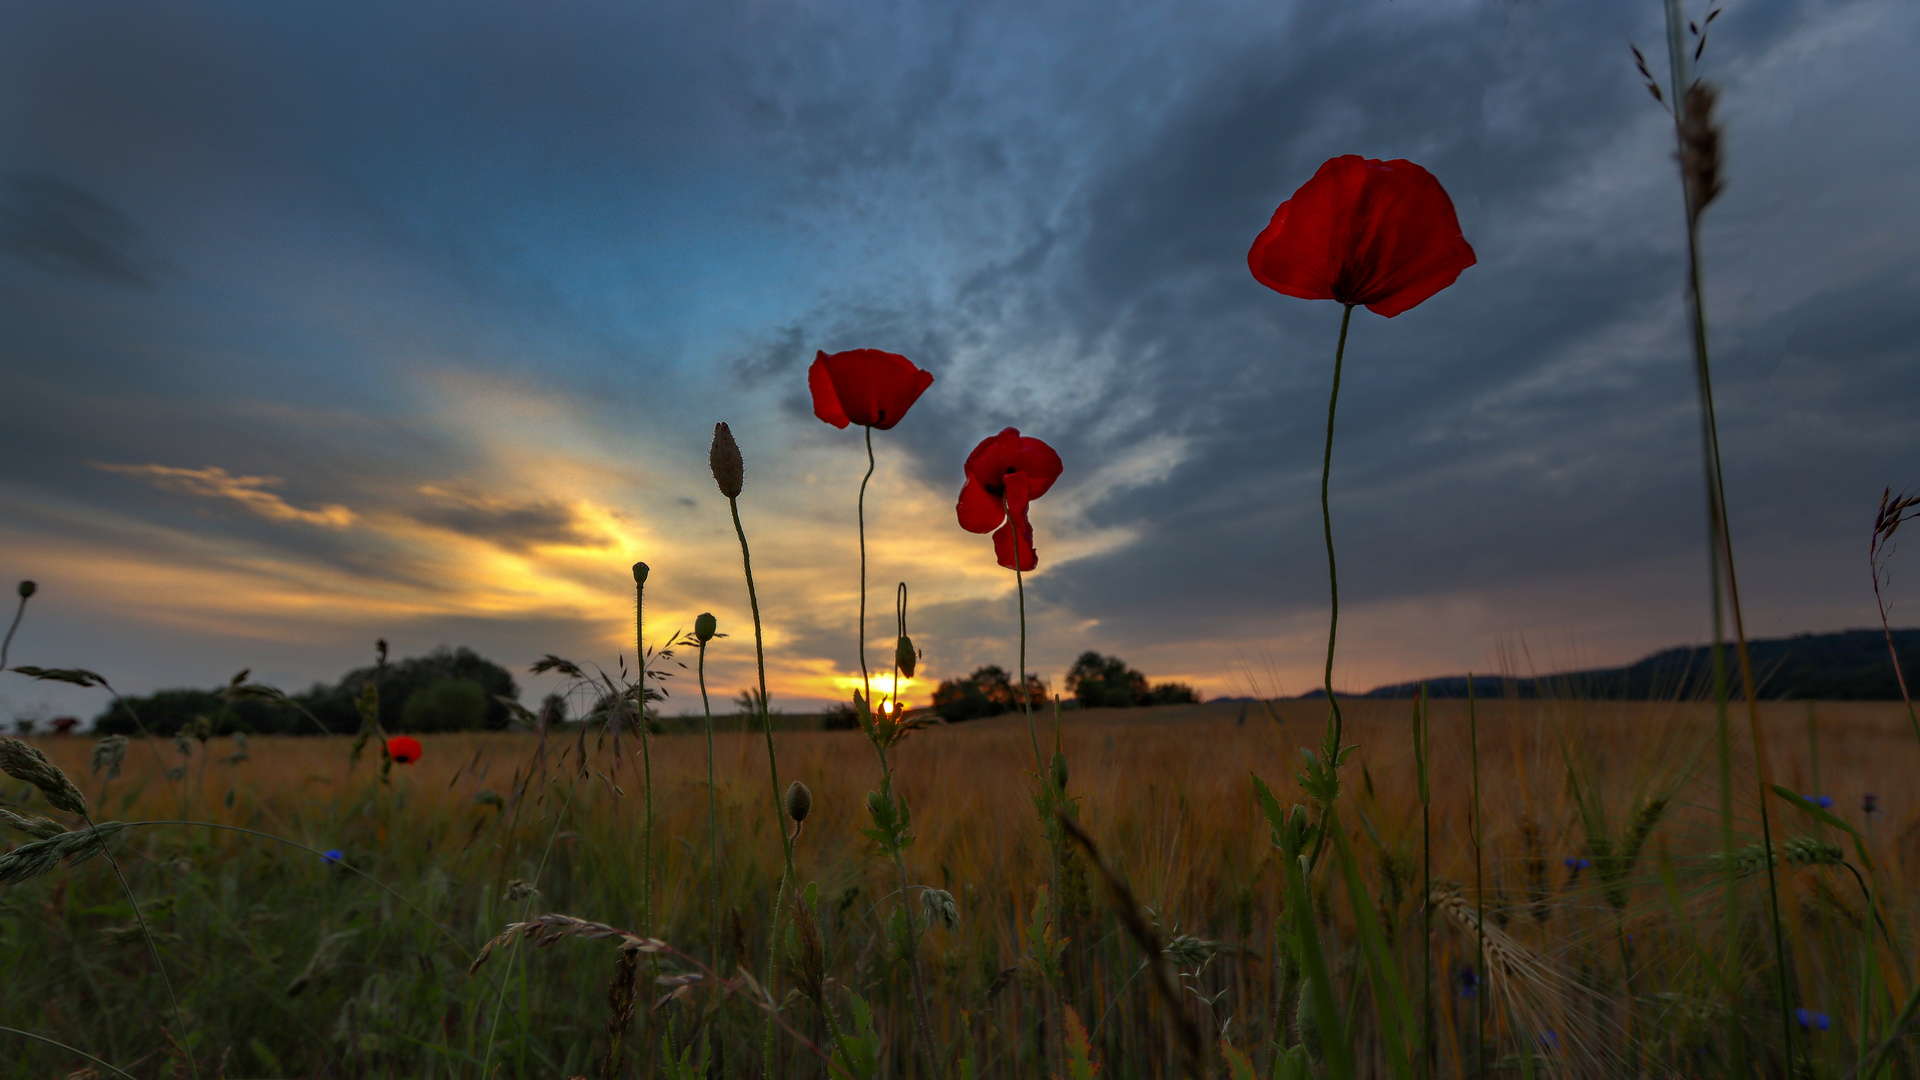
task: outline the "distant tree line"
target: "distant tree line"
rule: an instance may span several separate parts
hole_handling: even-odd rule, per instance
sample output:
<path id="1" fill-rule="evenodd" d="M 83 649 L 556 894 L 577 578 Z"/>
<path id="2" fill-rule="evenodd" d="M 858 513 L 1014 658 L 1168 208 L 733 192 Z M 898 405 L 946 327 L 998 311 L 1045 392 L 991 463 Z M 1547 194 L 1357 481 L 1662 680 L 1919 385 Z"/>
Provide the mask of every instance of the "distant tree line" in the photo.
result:
<path id="1" fill-rule="evenodd" d="M 388 731 L 416 733 L 506 728 L 511 713 L 505 700 L 518 701 L 519 689 L 508 670 L 465 647 L 442 647 L 424 656 L 354 669 L 333 684 L 317 683 L 304 692 L 278 700 L 220 690 L 170 689 L 112 704 L 93 721 L 96 733 L 135 735 L 141 726 L 153 734 L 174 735 L 204 716 L 218 735 L 239 732 L 262 734 L 351 734 L 362 726 L 358 703 L 370 682 L 377 687 L 379 721 Z M 542 716 L 550 720 L 565 720 L 565 702 L 551 697 L 543 703 Z"/>
<path id="2" fill-rule="evenodd" d="M 1200 696 L 1190 685 L 1174 682 L 1150 684 L 1146 676 L 1119 658 L 1089 651 L 1082 654 L 1066 674 L 1066 688 L 1079 708 L 1111 708 L 1200 702 Z M 933 705 L 941 717 L 951 723 L 1012 712 L 1030 703 L 1037 708 L 1051 701 L 1048 685 L 1036 675 L 1027 675 L 1024 695 L 1011 676 L 997 665 L 987 665 L 965 677 L 943 681 L 934 692 Z"/>

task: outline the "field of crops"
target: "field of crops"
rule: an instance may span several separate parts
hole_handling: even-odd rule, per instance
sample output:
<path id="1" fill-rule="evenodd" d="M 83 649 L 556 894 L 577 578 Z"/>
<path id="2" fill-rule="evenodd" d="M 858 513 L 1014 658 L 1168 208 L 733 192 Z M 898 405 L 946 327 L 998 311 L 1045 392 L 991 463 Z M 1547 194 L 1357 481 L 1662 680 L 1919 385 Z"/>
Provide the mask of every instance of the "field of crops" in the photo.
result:
<path id="1" fill-rule="evenodd" d="M 39 739 L 52 761 L 79 781 L 100 822 L 203 821 L 257 832 L 136 823 L 111 841 L 160 953 L 202 1076 L 598 1076 L 609 1062 L 609 1000 L 622 940 L 576 934 L 542 949 L 504 943 L 471 975 L 481 946 L 510 923 L 552 913 L 643 931 L 673 950 L 632 954 L 644 973 L 619 1075 L 681 1076 L 666 1061 L 713 1046 L 712 1075 L 762 1075 L 768 936 L 782 869 L 764 741 L 757 732 L 717 736 L 717 865 L 710 859 L 705 740 L 698 732 L 656 735 L 644 757 L 634 736 L 573 728 L 562 733 L 428 736 L 420 760 L 381 776 L 377 753 L 353 763 L 344 737 L 131 743 L 117 778 L 92 768 L 93 739 Z M 1324 701 L 1066 712 L 1059 742 L 1076 817 L 1164 947 L 1173 1011 L 1094 863 L 1075 845 L 1058 861 L 1036 814 L 1033 742 L 1018 715 L 915 732 L 892 752 L 916 842 L 902 852 L 908 881 L 950 893 L 954 910 L 898 901 L 896 870 L 864 835 L 879 765 L 861 732 L 783 732 L 775 738 L 782 775 L 811 789 L 773 993 L 775 1075 L 828 1076 L 826 999 L 848 1041 L 866 1040 L 890 1075 L 1009 1077 L 1099 1075 L 1176 1076 L 1185 1022 L 1204 1034 L 1203 1057 L 1224 1074 L 1246 1053 L 1260 1074 L 1315 1021 L 1285 903 L 1286 879 L 1250 779 L 1263 777 L 1283 805 L 1300 799 L 1292 775 L 1324 719 Z M 1717 859 L 1718 766 L 1710 705 L 1509 701 L 1430 707 L 1430 806 L 1422 816 L 1410 702 L 1349 701 L 1342 826 L 1366 895 L 1331 874 L 1314 879 L 1314 913 L 1334 994 L 1352 1018 L 1361 1074 L 1384 1071 L 1380 1017 L 1356 910 L 1373 913 L 1437 1074 L 1681 1075 L 1726 1052 L 1729 1024 L 1773 1041 L 1766 879 Z M 1798 1027 L 1794 1054 L 1822 1076 L 1856 1053 L 1863 1020 L 1877 1032 L 1907 994 L 1920 920 L 1913 736 L 1898 705 L 1770 703 L 1763 708 L 1777 779 L 1860 829 L 1871 870 L 1846 834 L 1781 801 L 1771 814 Z M 142 1076 L 189 1074 L 169 1031 L 168 991 L 112 868 L 98 857 L 0 892 L 0 1024 L 42 1033 Z M 91 1064 L 49 1044 L 20 1043 L 18 1076 L 61 1076 Z M 916 1050 L 906 912 L 911 912 L 928 1002 L 926 1047 Z M 1733 761 L 1740 845 L 1760 835 L 1750 763 Z M 654 908 L 647 910 L 646 756 L 652 757 Z M 1483 826 L 1478 868 L 1472 832 L 1475 729 Z M 1716 963 L 1741 963 L 1734 1016 Z M 7 803 L 43 811 L 27 784 L 12 783 Z M 1887 922 L 1870 944 L 1864 886 Z M 1051 715 L 1037 722 L 1045 757 L 1055 749 Z M 1630 859 L 1622 841 L 1651 817 Z"/>

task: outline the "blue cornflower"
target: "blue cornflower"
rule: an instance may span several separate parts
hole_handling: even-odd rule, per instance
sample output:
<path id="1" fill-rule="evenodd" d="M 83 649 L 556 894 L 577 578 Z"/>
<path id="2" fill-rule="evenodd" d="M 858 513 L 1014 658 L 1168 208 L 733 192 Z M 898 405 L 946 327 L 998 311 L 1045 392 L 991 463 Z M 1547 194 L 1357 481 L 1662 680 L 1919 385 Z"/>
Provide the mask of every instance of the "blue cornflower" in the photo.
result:
<path id="1" fill-rule="evenodd" d="M 1549 1029 L 1541 1033 L 1539 1037 L 1539 1042 L 1543 1051 L 1550 1052 L 1557 1049 L 1558 1043 L 1557 1031 Z"/>
<path id="2" fill-rule="evenodd" d="M 1459 992 L 1462 997 L 1470 999 L 1476 996 L 1481 980 L 1477 973 L 1471 966 L 1462 966 L 1457 973 L 1457 981 L 1459 985 Z"/>
<path id="3" fill-rule="evenodd" d="M 1796 1015 L 1799 1025 L 1803 1031 L 1819 1030 L 1824 1032 L 1829 1029 L 1830 1019 L 1827 1014 L 1812 1011 L 1805 1008 L 1797 1008 Z"/>
<path id="4" fill-rule="evenodd" d="M 1823 809 L 1828 809 L 1832 807 L 1833 801 L 1831 797 L 1826 795 L 1821 795 L 1812 800 L 1817 806 Z"/>
<path id="5" fill-rule="evenodd" d="M 1872 814 L 1876 812 L 1877 808 L 1877 795 L 1873 793 L 1865 793 L 1863 796 L 1863 811 L 1867 814 Z"/>
<path id="6" fill-rule="evenodd" d="M 344 857 L 344 853 L 339 849 L 331 849 L 322 853 L 322 856 L 325 861 L 335 864 L 342 864 Z"/>

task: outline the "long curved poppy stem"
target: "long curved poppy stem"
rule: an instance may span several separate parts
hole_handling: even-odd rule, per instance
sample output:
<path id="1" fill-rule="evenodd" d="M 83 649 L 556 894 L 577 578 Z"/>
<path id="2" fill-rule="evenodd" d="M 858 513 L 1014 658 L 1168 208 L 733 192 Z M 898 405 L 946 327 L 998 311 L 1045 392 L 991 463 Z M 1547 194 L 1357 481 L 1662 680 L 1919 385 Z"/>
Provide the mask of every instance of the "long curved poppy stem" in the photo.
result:
<path id="1" fill-rule="evenodd" d="M 864 428 L 868 467 L 861 484 L 857 506 L 857 516 L 859 536 L 860 581 L 858 637 L 858 652 L 863 682 L 863 706 L 871 723 L 872 699 L 869 671 L 866 656 L 865 620 L 867 593 L 867 564 L 864 525 L 864 501 L 868 485 L 875 470 L 875 460 L 872 441 L 872 426 L 867 424 Z"/>
<path id="2" fill-rule="evenodd" d="M 5 671 L 12 641 L 22 620 L 30 594 L 23 585 L 16 613 L 5 636 L 4 641 L 0 641 L 0 671 Z"/>
<path id="3" fill-rule="evenodd" d="M 1332 679 L 1339 612 L 1337 570 L 1330 514 L 1329 494 L 1331 457 L 1333 446 L 1337 400 L 1340 386 L 1345 345 L 1354 304 L 1346 304 L 1344 309 L 1337 345 L 1328 413 L 1320 492 L 1324 535 L 1329 570 L 1331 613 L 1323 684 L 1330 706 L 1329 731 L 1329 750 L 1337 754 L 1343 731 L 1343 716 L 1333 689 Z"/>
<path id="4" fill-rule="evenodd" d="M 754 629 L 759 698 L 758 704 L 769 761 L 770 786 L 777 833 L 781 840 L 784 866 L 772 919 L 765 984 L 771 1003 L 779 999 L 772 996 L 775 989 L 780 936 L 781 907 L 787 882 L 793 878 L 793 842 L 786 827 L 770 714 L 765 671 L 763 630 L 751 568 L 750 551 L 738 511 L 737 496 L 728 496 L 730 512 L 742 553 L 744 574 L 748 590 Z M 763 1076 L 770 1080 L 773 1075 L 773 1041 L 776 1016 L 774 1009 L 770 1008 L 763 1043 Z"/>

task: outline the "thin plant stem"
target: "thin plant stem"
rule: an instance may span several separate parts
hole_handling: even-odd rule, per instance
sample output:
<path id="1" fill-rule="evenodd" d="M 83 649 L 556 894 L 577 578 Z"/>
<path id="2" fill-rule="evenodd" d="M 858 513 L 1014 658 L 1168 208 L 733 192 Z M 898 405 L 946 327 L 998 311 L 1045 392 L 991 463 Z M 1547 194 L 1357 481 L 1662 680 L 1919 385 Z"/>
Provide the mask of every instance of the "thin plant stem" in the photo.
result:
<path id="1" fill-rule="evenodd" d="M 3 641 L 0 641 L 0 671 L 6 670 L 7 660 L 10 650 L 11 643 L 22 620 L 29 597 L 21 594 L 15 614 Z"/>
<path id="2" fill-rule="evenodd" d="M 705 722 L 711 882 L 709 900 L 709 931 L 715 971 L 720 968 L 720 928 L 718 916 L 718 900 L 721 885 L 718 842 L 714 728 L 707 687 L 704 676 L 704 664 L 707 642 L 700 641 L 697 661 L 697 678 L 701 695 Z M 708 1063 L 710 1068 L 717 1050 L 716 1035 L 713 1024 L 709 1023 L 707 1030 Z"/>
<path id="3" fill-rule="evenodd" d="M 875 469 L 875 460 L 872 441 L 872 425 L 867 425 L 863 427 L 865 434 L 865 446 L 868 459 L 868 467 L 861 484 L 857 505 L 860 576 L 858 634 L 858 653 L 863 683 L 863 706 L 868 713 L 871 722 L 872 700 L 869 671 L 866 656 L 865 616 L 866 612 L 867 588 L 866 580 L 867 564 L 864 527 L 864 501 L 867 488 Z"/>
<path id="4" fill-rule="evenodd" d="M 1354 304 L 1345 304 L 1337 345 L 1328 413 L 1320 492 L 1324 536 L 1328 562 L 1330 590 L 1330 621 L 1323 683 L 1330 707 L 1329 729 L 1330 739 L 1328 749 L 1337 754 L 1343 730 L 1343 716 L 1333 689 L 1332 678 L 1339 611 L 1337 572 L 1329 504 L 1330 471 L 1335 425 L 1335 415 L 1343 365 L 1344 350 Z"/>
<path id="5" fill-rule="evenodd" d="M 742 553 L 743 567 L 754 626 L 756 664 L 759 693 L 758 703 L 769 762 L 770 787 L 777 834 L 781 839 L 784 868 L 779 892 L 783 895 L 786 881 L 794 876 L 793 842 L 785 826 L 784 809 L 771 723 L 765 670 L 763 629 L 751 567 L 750 549 L 738 511 L 737 496 L 728 496 L 730 512 Z M 763 1076 L 770 1080 L 773 1075 L 773 1041 L 778 999 L 774 997 L 780 936 L 780 906 L 777 902 L 773 913 L 765 985 L 769 998 L 769 1014 L 763 1040 Z"/>
<path id="6" fill-rule="evenodd" d="M 1682 163 L 1682 184 L 1687 236 L 1687 310 L 1701 416 L 1710 535 L 1710 572 L 1713 609 L 1716 713 L 1724 718 L 1730 695 L 1723 653 L 1726 633 L 1721 611 L 1724 602 L 1734 624 L 1736 656 L 1755 755 L 1756 781 L 1768 893 L 1768 909 L 1774 955 L 1783 1062 L 1793 1062 L 1792 1009 L 1768 799 L 1769 757 L 1759 719 L 1755 681 L 1746 640 L 1725 496 L 1724 478 L 1713 398 L 1700 260 L 1699 221 L 1712 192 L 1700 193 L 1686 172 L 1689 151 L 1685 132 L 1693 82 L 1688 67 L 1689 54 L 1681 28 L 1686 23 L 1680 0 L 1666 0 L 1665 6 L 1672 85 L 1676 141 Z M 1720 575 L 1725 574 L 1725 596 L 1722 600 Z M 1710 119 L 1702 115 L 1697 121 L 1705 125 Z"/>
<path id="7" fill-rule="evenodd" d="M 30 1039 L 49 1045 L 103 1067 L 120 1076 L 126 1077 L 130 1080 L 138 1080 L 134 1075 L 108 1062 L 55 1039 L 37 1033 L 0 1025 L 0 1031 Z"/>
<path id="8" fill-rule="evenodd" d="M 197 1079 L 199 1075 L 196 1059 L 191 1051 L 187 1028 L 172 984 L 163 960 L 139 903 L 118 861 L 99 832 L 98 827 L 89 813 L 82 816 L 87 824 L 127 898 L 142 935 L 154 960 L 155 968 L 167 993 L 175 1026 L 179 1032 L 181 1050 L 187 1057 L 191 1075 Z"/>
<path id="9" fill-rule="evenodd" d="M 1485 1024 L 1484 1003 L 1487 981 L 1485 974 L 1485 937 L 1481 928 L 1485 926 L 1482 832 L 1481 824 L 1482 810 L 1477 730 L 1477 704 L 1474 675 L 1469 671 L 1467 678 L 1469 731 L 1472 789 L 1471 837 L 1474 854 L 1475 900 L 1476 904 L 1475 931 L 1477 955 L 1474 976 L 1476 981 L 1474 999 L 1475 1027 L 1474 1063 L 1476 1077 L 1485 1077 Z"/>
<path id="10" fill-rule="evenodd" d="M 648 673 L 644 639 L 643 609 L 644 583 L 636 581 L 636 652 L 637 682 L 635 696 L 635 718 L 642 749 L 644 777 L 643 889 L 641 931 L 644 936 L 654 937 L 653 912 L 655 887 L 654 878 L 653 847 L 655 816 L 650 750 L 650 735 L 646 714 L 646 682 Z"/>
<path id="11" fill-rule="evenodd" d="M 502 979 L 483 1059 L 481 1074 L 482 1078 L 491 1078 L 491 1060 L 506 999 L 507 984 L 511 981 L 513 972 L 512 968 Z M 534 883 L 538 885 L 558 834 L 563 824 L 578 786 L 578 776 L 569 786 L 567 796 L 555 820 L 535 872 Z M 530 916 L 535 893 L 530 892 L 524 902 L 520 921 L 526 921 Z M 515 955 L 511 963 L 517 965 L 521 950 L 515 950 Z"/>
<path id="12" fill-rule="evenodd" d="M 1424 682 L 1420 688 L 1417 706 L 1415 735 L 1418 771 L 1418 787 L 1422 810 L 1422 845 L 1423 867 L 1422 895 L 1423 907 L 1423 983 L 1421 1072 L 1423 1077 L 1431 1078 L 1434 1067 L 1434 1026 L 1432 956 L 1432 908 L 1431 807 L 1429 778 L 1427 689 Z"/>

